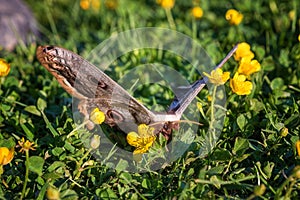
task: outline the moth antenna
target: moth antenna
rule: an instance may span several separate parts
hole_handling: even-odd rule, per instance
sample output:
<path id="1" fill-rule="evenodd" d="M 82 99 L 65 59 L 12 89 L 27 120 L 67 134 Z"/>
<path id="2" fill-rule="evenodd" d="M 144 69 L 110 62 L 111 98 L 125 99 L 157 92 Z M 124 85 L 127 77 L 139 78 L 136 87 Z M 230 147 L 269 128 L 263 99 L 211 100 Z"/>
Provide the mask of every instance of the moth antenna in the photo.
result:
<path id="1" fill-rule="evenodd" d="M 215 68 L 216 69 L 217 69 L 223 66 L 233 55 L 236 51 L 238 47 L 239 43 L 238 42 L 226 56 Z"/>

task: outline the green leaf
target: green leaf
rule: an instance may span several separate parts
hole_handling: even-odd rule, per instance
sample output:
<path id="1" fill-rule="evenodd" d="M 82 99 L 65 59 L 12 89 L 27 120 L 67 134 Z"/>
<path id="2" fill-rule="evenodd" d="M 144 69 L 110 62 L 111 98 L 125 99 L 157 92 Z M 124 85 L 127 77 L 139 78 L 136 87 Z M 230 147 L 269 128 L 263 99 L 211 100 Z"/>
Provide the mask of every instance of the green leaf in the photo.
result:
<path id="1" fill-rule="evenodd" d="M 121 158 L 116 166 L 116 170 L 120 172 L 121 171 L 123 171 L 127 169 L 128 165 L 128 161 L 122 159 Z"/>
<path id="2" fill-rule="evenodd" d="M 255 99 L 250 99 L 250 106 L 251 104 L 250 110 L 252 110 L 257 113 L 264 109 L 264 104 L 260 101 L 259 100 L 254 98 Z"/>
<path id="3" fill-rule="evenodd" d="M 224 170 L 226 166 L 224 165 L 219 165 L 217 166 L 212 168 L 207 171 L 207 174 L 212 175 L 220 174 L 223 173 Z"/>
<path id="4" fill-rule="evenodd" d="M 23 109 L 26 111 L 32 114 L 39 116 L 41 116 L 41 112 L 39 111 L 35 105 L 29 105 L 31 106 L 27 106 Z"/>
<path id="5" fill-rule="evenodd" d="M 285 67 L 288 67 L 290 62 L 289 57 L 290 51 L 286 49 L 282 49 L 280 52 L 279 61 L 280 64 Z"/>
<path id="6" fill-rule="evenodd" d="M 41 113 L 46 124 L 46 126 L 50 131 L 54 137 L 58 137 L 59 135 L 59 134 L 54 128 L 43 111 L 41 111 Z"/>
<path id="7" fill-rule="evenodd" d="M 101 191 L 99 195 L 99 198 L 102 199 L 119 199 L 115 192 L 111 189 L 109 188 L 108 187 L 105 191 Z"/>
<path id="8" fill-rule="evenodd" d="M 275 165 L 273 162 L 271 162 L 267 161 L 267 165 L 263 168 L 263 170 L 265 174 L 268 178 L 269 180 L 271 178 L 272 172 Z"/>
<path id="9" fill-rule="evenodd" d="M 215 187 L 219 189 L 221 188 L 221 182 L 218 178 L 218 177 L 214 175 L 214 176 L 211 177 L 210 180 Z"/>
<path id="10" fill-rule="evenodd" d="M 241 156 L 249 147 L 249 142 L 248 140 L 243 138 L 237 137 L 235 140 L 235 142 L 233 150 L 232 149 L 233 154 L 238 155 L 236 156 Z"/>
<path id="11" fill-rule="evenodd" d="M 59 168 L 64 167 L 65 167 L 66 164 L 64 162 L 58 161 L 56 161 L 50 165 L 47 170 L 50 172 L 52 172 Z"/>
<path id="12" fill-rule="evenodd" d="M 0 142 L 0 147 L 8 147 L 6 148 L 10 149 L 16 146 L 16 144 L 13 137 L 8 138 L 10 139 L 1 139 Z"/>
<path id="13" fill-rule="evenodd" d="M 216 149 L 213 153 L 212 158 L 213 160 L 220 161 L 225 161 L 230 159 L 231 157 L 231 153 L 226 149 Z"/>
<path id="14" fill-rule="evenodd" d="M 78 195 L 77 194 L 74 190 L 68 189 L 63 191 L 60 193 L 60 196 L 62 200 L 76 200 L 78 199 Z"/>
<path id="15" fill-rule="evenodd" d="M 31 131 L 26 125 L 21 123 L 20 125 L 24 132 L 25 132 L 26 136 L 29 140 L 33 140 L 34 139 L 34 135 Z"/>
<path id="16" fill-rule="evenodd" d="M 28 161 L 29 161 L 29 170 L 36 173 L 40 176 L 42 175 L 42 172 L 44 163 L 44 159 L 42 157 L 36 156 L 31 156 Z"/>
<path id="17" fill-rule="evenodd" d="M 240 114 L 237 118 L 237 123 L 240 129 L 243 130 L 244 130 L 245 125 L 247 124 L 247 120 L 244 114 Z"/>
<path id="18" fill-rule="evenodd" d="M 264 58 L 265 54 L 265 49 L 263 47 L 259 46 L 255 46 L 254 45 L 253 50 L 255 53 L 255 58 L 256 56 L 258 60 L 262 60 Z"/>
<path id="19" fill-rule="evenodd" d="M 36 200 L 43 200 L 45 196 L 47 189 L 49 185 L 49 184 L 47 181 L 40 190 L 38 194 L 38 198 L 37 196 Z"/>
<path id="20" fill-rule="evenodd" d="M 143 179 L 142 183 L 142 187 L 147 189 L 151 187 L 151 183 L 149 179 Z"/>
<path id="21" fill-rule="evenodd" d="M 282 78 L 278 77 L 274 79 L 273 79 L 270 86 L 271 86 L 272 90 L 280 90 L 284 88 L 284 80 Z"/>
<path id="22" fill-rule="evenodd" d="M 54 156 L 60 156 L 65 150 L 61 147 L 56 147 L 52 149 L 51 152 Z"/>
<path id="23" fill-rule="evenodd" d="M 43 99 L 42 98 L 38 98 L 37 103 L 37 107 L 40 111 L 44 111 L 44 110 L 47 106 L 47 102 Z"/>
<path id="24" fill-rule="evenodd" d="M 267 56 L 269 57 L 264 58 L 261 64 L 261 66 L 263 66 L 264 71 L 271 71 L 275 69 L 275 65 L 274 60 L 272 56 Z"/>
<path id="25" fill-rule="evenodd" d="M 132 181 L 132 177 L 130 173 L 126 172 L 122 172 L 120 175 L 120 179 L 126 180 L 121 182 L 124 182 L 126 184 L 130 183 Z"/>
<path id="26" fill-rule="evenodd" d="M 70 143 L 66 141 L 64 145 L 64 148 L 72 153 L 76 152 L 75 151 L 75 147 Z"/>
<path id="27" fill-rule="evenodd" d="M 59 179 L 64 177 L 64 174 L 63 173 L 51 172 L 49 173 L 47 173 L 43 174 L 43 178 L 46 180 L 54 180 Z"/>

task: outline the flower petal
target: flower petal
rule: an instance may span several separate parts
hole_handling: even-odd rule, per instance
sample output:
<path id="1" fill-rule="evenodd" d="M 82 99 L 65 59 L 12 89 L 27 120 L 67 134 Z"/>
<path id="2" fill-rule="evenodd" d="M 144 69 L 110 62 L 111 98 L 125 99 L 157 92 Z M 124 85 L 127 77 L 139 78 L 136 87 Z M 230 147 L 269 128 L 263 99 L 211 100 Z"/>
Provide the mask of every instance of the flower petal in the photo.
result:
<path id="1" fill-rule="evenodd" d="M 233 92 L 239 95 L 247 95 L 251 93 L 253 85 L 252 84 L 250 81 L 246 81 L 246 76 L 244 75 L 239 75 L 237 71 L 234 76 L 230 81 L 230 86 Z"/>
<path id="2" fill-rule="evenodd" d="M 91 113 L 90 115 L 90 119 L 93 123 L 98 124 L 102 124 L 105 120 L 105 115 L 101 110 L 100 112 L 99 108 L 95 108 Z"/>
<path id="3" fill-rule="evenodd" d="M 0 147 L 0 165 L 5 165 L 11 162 L 14 156 L 14 148 L 10 149 L 9 149 L 6 147 Z"/>
<path id="4" fill-rule="evenodd" d="M 0 76 L 7 76 L 10 70 L 10 66 L 4 59 L 0 59 Z"/>
<path id="5" fill-rule="evenodd" d="M 128 132 L 126 139 L 129 145 L 136 147 L 140 146 L 139 143 L 140 139 L 139 135 L 135 132 L 130 132 L 129 134 Z"/>

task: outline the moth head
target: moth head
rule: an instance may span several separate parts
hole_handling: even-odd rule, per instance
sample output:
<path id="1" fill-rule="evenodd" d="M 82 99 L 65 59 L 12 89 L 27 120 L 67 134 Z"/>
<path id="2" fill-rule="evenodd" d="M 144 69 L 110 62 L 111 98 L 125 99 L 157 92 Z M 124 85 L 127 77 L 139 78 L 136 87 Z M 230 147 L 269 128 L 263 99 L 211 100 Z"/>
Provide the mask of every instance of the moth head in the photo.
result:
<path id="1" fill-rule="evenodd" d="M 44 65 L 45 64 L 51 64 L 55 63 L 60 64 L 66 64 L 66 58 L 65 54 L 61 48 L 58 48 L 54 46 L 49 45 L 51 46 L 39 46 L 37 50 L 37 57 L 40 62 Z"/>

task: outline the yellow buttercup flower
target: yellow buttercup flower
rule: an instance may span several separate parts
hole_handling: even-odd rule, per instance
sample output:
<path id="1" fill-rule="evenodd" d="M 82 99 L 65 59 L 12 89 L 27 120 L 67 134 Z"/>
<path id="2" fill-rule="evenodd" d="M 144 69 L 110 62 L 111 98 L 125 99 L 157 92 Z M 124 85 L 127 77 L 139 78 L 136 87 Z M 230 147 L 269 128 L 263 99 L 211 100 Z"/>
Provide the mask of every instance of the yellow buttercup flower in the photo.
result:
<path id="1" fill-rule="evenodd" d="M 228 22 L 232 25 L 236 25 L 240 24 L 243 18 L 243 14 L 241 14 L 241 13 L 234 9 L 230 9 L 226 12 L 225 17 L 227 21 L 230 21 Z"/>
<path id="2" fill-rule="evenodd" d="M 290 20 L 294 20 L 294 19 L 296 15 L 294 14 L 296 14 L 295 10 L 291 10 L 288 14 Z"/>
<path id="3" fill-rule="evenodd" d="M 203 109 L 203 106 L 201 102 L 197 102 L 196 105 L 199 111 Z"/>
<path id="4" fill-rule="evenodd" d="M 21 147 L 20 151 L 18 152 L 25 152 L 31 150 L 37 150 L 34 148 L 38 145 L 34 144 L 34 142 L 30 142 L 29 140 L 24 141 L 26 140 L 23 138 L 22 137 L 21 141 L 18 141 L 19 147 Z"/>
<path id="5" fill-rule="evenodd" d="M 298 36 L 298 40 L 300 43 L 300 33 Z"/>
<path id="6" fill-rule="evenodd" d="M 1 166 L 9 164 L 12 160 L 14 156 L 14 148 L 9 149 L 6 147 L 0 147 L 0 164 Z"/>
<path id="7" fill-rule="evenodd" d="M 299 139 L 296 143 L 296 148 L 298 156 L 300 156 L 300 141 Z"/>
<path id="8" fill-rule="evenodd" d="M 95 10 L 99 10 L 100 6 L 100 2 L 101 4 L 100 0 L 80 0 L 80 7 L 84 10 L 89 10 L 87 9 L 91 8 Z"/>
<path id="9" fill-rule="evenodd" d="M 128 133 L 126 139 L 129 145 L 136 147 L 136 148 L 133 153 L 134 154 L 142 154 L 147 152 L 152 145 L 156 138 L 154 134 L 154 130 L 156 130 L 152 127 L 150 127 L 145 124 L 140 124 L 138 127 L 138 133 L 134 132 L 132 132 Z"/>
<path id="10" fill-rule="evenodd" d="M 81 0 L 80 3 L 80 7 L 84 10 L 88 10 L 90 6 L 90 4 L 89 0 Z"/>
<path id="11" fill-rule="evenodd" d="M 252 74 L 261 70 L 261 66 L 259 62 L 256 60 L 250 60 L 246 58 L 242 58 L 238 69 L 238 73 L 241 74 L 248 76 Z"/>
<path id="12" fill-rule="evenodd" d="M 246 80 L 246 76 L 244 75 L 239 75 L 239 74 L 237 71 L 234 76 L 230 81 L 230 86 L 233 92 L 239 95 L 246 95 L 250 94 L 253 86 L 251 82 Z"/>
<path id="13" fill-rule="evenodd" d="M 175 1 L 176 0 L 156 0 L 157 4 L 158 4 L 165 9 L 170 9 L 174 7 Z"/>
<path id="14" fill-rule="evenodd" d="M 286 137 L 287 136 L 289 132 L 288 128 L 285 127 L 280 130 L 280 134 L 282 137 Z"/>
<path id="15" fill-rule="evenodd" d="M 90 116 L 90 120 L 95 124 L 102 124 L 105 120 L 105 114 L 101 111 L 98 109 L 100 108 L 96 108 L 91 112 Z"/>
<path id="16" fill-rule="evenodd" d="M 210 95 L 207 96 L 207 101 L 211 102 L 212 100 L 212 96 Z"/>
<path id="17" fill-rule="evenodd" d="M 209 80 L 212 84 L 219 85 L 224 85 L 226 82 L 230 77 L 230 72 L 223 72 L 223 70 L 219 68 L 217 69 L 212 71 L 211 74 L 208 74 L 204 72 L 203 74 L 209 78 Z"/>
<path id="18" fill-rule="evenodd" d="M 0 77 L 3 76 L 7 76 L 10 70 L 10 66 L 4 59 L 0 59 Z"/>
<path id="19" fill-rule="evenodd" d="M 60 191 L 58 189 L 53 186 L 49 186 L 46 193 L 47 199 L 52 200 L 56 200 L 61 199 L 60 196 Z"/>
<path id="20" fill-rule="evenodd" d="M 97 10 L 99 10 L 101 1 L 99 0 L 92 0 L 91 3 L 91 5 L 92 9 Z"/>
<path id="21" fill-rule="evenodd" d="M 192 9 L 191 13 L 192 12 L 193 17 L 197 18 L 195 19 L 200 19 L 203 15 L 203 11 L 201 7 L 200 6 L 196 6 Z"/>
<path id="22" fill-rule="evenodd" d="M 254 58 L 254 54 L 250 49 L 250 45 L 248 43 L 244 42 L 243 42 L 239 44 L 238 45 L 237 49 L 234 55 L 234 59 L 237 61 L 239 61 L 243 58 L 250 60 Z"/>

